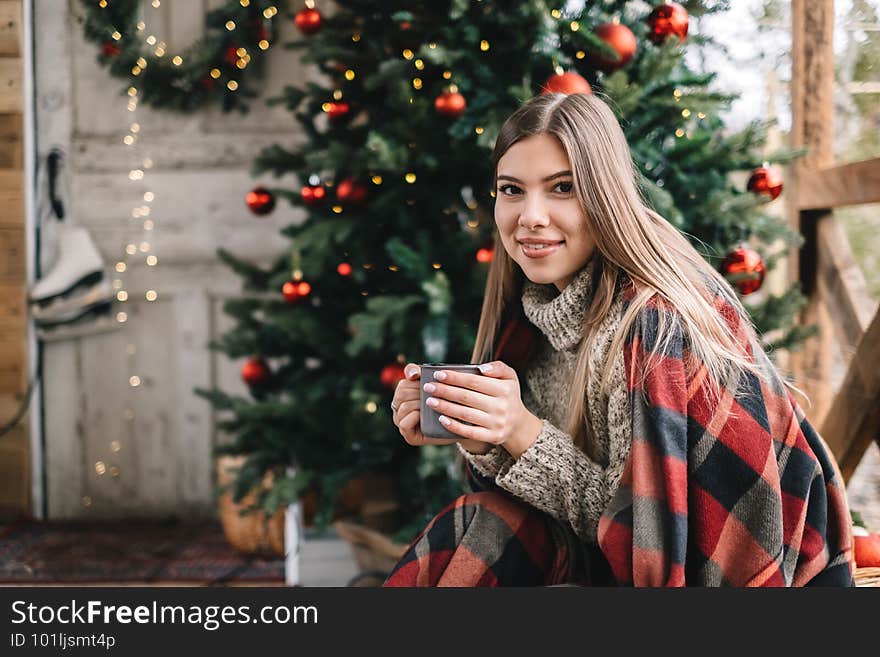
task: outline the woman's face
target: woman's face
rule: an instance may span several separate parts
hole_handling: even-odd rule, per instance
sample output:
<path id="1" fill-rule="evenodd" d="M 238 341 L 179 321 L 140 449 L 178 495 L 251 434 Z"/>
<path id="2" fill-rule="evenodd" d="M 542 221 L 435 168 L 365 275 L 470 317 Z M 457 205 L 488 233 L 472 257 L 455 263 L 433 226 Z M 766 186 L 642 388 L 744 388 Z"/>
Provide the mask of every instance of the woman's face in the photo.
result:
<path id="1" fill-rule="evenodd" d="M 495 219 L 505 250 L 522 269 L 528 279 L 539 284 L 555 284 L 560 291 L 566 287 L 592 256 L 596 243 L 588 227 L 585 215 L 574 192 L 571 168 L 566 153 L 557 138 L 548 134 L 539 134 L 519 141 L 507 150 L 498 163 L 496 184 Z"/>

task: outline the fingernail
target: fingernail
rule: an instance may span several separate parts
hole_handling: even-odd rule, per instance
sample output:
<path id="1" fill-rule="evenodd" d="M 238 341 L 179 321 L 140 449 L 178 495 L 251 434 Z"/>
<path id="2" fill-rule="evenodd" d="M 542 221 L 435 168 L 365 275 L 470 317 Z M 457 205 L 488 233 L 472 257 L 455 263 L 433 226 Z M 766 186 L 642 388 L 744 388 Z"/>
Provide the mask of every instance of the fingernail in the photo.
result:
<path id="1" fill-rule="evenodd" d="M 446 372 L 442 371 L 436 371 L 434 374 L 434 378 L 441 381 L 446 380 L 447 376 Z"/>
<path id="2" fill-rule="evenodd" d="M 432 383 L 426 383 L 423 388 L 425 392 L 432 393 L 436 390 L 436 386 Z"/>
<path id="3" fill-rule="evenodd" d="M 409 367 L 405 369 L 405 373 L 407 377 L 413 376 L 416 372 L 416 368 L 414 367 Z"/>
<path id="4" fill-rule="evenodd" d="M 491 371 L 492 371 L 493 367 L 490 363 L 485 363 L 478 366 L 481 372 L 485 373 Z"/>
<path id="5" fill-rule="evenodd" d="M 441 415 L 440 417 L 439 415 L 439 421 L 444 425 L 449 425 L 451 421 L 450 420 L 450 419 L 445 416 Z"/>
<path id="6" fill-rule="evenodd" d="M 426 400 L 426 404 L 431 407 L 435 407 L 439 405 L 438 399 L 431 397 Z"/>

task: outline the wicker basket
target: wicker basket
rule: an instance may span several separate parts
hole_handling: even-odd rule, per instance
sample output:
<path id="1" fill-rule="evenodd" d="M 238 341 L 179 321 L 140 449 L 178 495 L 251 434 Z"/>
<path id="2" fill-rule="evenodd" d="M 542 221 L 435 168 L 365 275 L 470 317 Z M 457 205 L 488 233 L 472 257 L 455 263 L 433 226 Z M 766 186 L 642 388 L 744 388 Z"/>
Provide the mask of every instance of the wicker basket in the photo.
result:
<path id="1" fill-rule="evenodd" d="M 854 576 L 856 587 L 876 587 L 880 588 L 880 567 L 865 567 L 861 568 L 856 568 Z"/>
<path id="2" fill-rule="evenodd" d="M 256 498 L 256 492 L 251 492 L 238 503 L 234 502 L 232 492 L 227 492 L 220 496 L 219 501 L 220 519 L 226 539 L 234 549 L 242 553 L 273 557 L 281 557 L 285 556 L 284 543 L 284 527 L 286 506 L 281 508 L 269 519 L 263 511 L 255 511 L 242 516 L 240 512 L 243 508 L 253 504 Z M 243 455 L 224 455 L 217 458 L 217 467 L 218 485 L 222 487 L 233 481 L 233 474 L 229 470 L 241 467 L 247 458 Z M 263 486 L 271 486 L 271 475 L 267 474 L 263 481 Z"/>
<path id="3" fill-rule="evenodd" d="M 390 573 L 407 549 L 407 545 L 393 542 L 387 535 L 358 523 L 347 521 L 336 521 L 333 526 L 340 538 L 346 540 L 350 543 L 355 560 L 362 573 Z"/>

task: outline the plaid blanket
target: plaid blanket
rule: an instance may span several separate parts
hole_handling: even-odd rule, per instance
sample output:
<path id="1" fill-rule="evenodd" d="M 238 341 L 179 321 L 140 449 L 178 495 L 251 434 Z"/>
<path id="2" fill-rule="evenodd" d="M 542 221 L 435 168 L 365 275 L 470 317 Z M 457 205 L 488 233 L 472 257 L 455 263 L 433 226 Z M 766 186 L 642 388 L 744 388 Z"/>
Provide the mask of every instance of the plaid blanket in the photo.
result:
<path id="1" fill-rule="evenodd" d="M 596 585 L 598 576 L 610 579 L 606 564 L 604 570 L 590 564 L 596 557 L 578 538 L 571 529 L 542 512 L 516 499 L 477 473 L 469 471 L 469 479 L 474 492 L 459 497 L 435 516 L 413 541 L 383 583 L 383 587 L 482 587 L 576 585 Z"/>
<path id="2" fill-rule="evenodd" d="M 783 383 L 777 370 L 760 347 L 747 344 L 739 313 L 720 292 L 715 296 L 715 306 L 735 332 L 767 380 L 750 375 L 723 390 L 721 397 L 708 404 L 703 394 L 707 381 L 704 366 L 686 375 L 687 339 L 672 307 L 654 300 L 641 310 L 625 342 L 625 364 L 631 404 L 632 448 L 619 487 L 599 522 L 598 541 L 618 584 L 642 586 L 756 586 L 853 585 L 853 540 L 844 484 L 831 454 Z M 509 318 L 495 355 L 521 372 L 535 343 L 532 328 L 525 318 Z M 661 313 L 677 328 L 673 339 L 644 380 L 639 375 L 656 339 Z M 632 284 L 624 292 L 624 312 L 638 290 Z"/>

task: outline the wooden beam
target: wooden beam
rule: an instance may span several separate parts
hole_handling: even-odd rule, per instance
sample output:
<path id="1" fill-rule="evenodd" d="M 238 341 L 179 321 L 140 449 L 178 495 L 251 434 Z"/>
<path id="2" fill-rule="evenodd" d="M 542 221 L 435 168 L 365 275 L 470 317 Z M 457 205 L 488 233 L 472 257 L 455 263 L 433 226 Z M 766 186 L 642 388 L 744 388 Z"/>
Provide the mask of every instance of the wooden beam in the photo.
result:
<path id="1" fill-rule="evenodd" d="M 21 113 L 23 109 L 23 93 L 22 89 L 23 63 L 19 57 L 0 57 L 0 113 Z"/>
<path id="2" fill-rule="evenodd" d="M 14 169 L 21 170 L 23 166 L 23 115 L 16 113 L 10 114 L 0 114 L 0 169 Z"/>
<path id="3" fill-rule="evenodd" d="M 0 441 L 0 520 L 13 520 L 21 516 L 24 511 L 30 507 L 30 486 L 29 443 L 27 427 L 23 425 L 18 425 Z"/>
<path id="4" fill-rule="evenodd" d="M 0 56 L 13 57 L 18 57 L 21 53 L 21 4 L 20 0 L 3 0 L 0 4 Z"/>
<path id="5" fill-rule="evenodd" d="M 0 0 L 0 424 L 5 424 L 16 417 L 28 387 L 27 292 L 25 259 L 24 160 L 23 154 L 24 132 L 23 109 L 22 0 Z M 8 433 L 0 438 L 0 519 L 11 519 L 31 511 L 31 475 L 28 419 L 25 414 Z"/>
<path id="6" fill-rule="evenodd" d="M 796 199 L 798 209 L 803 210 L 831 208 L 880 202 L 880 158 L 873 159 L 817 170 L 803 169 L 798 172 L 799 179 L 798 192 Z"/>
<path id="7" fill-rule="evenodd" d="M 794 148 L 808 146 L 809 153 L 792 166 L 793 199 L 789 206 L 792 227 L 804 235 L 805 241 L 802 251 L 793 248 L 789 258 L 792 280 L 799 280 L 809 300 L 800 317 L 800 323 L 819 325 L 819 334 L 806 340 L 798 351 L 791 352 L 790 366 L 797 381 L 813 401 L 807 412 L 810 420 L 819 427 L 831 403 L 831 352 L 833 327 L 827 309 L 821 304 L 817 283 L 819 249 L 816 241 L 821 223 L 831 218 L 827 213 L 815 213 L 808 217 L 803 215 L 798 200 L 807 183 L 803 171 L 829 169 L 833 163 L 833 116 L 834 66 L 833 37 L 833 0 L 792 0 L 792 115 L 791 143 Z"/>
<path id="8" fill-rule="evenodd" d="M 16 281 L 24 281 L 26 277 L 26 269 L 24 239 L 24 228 L 0 228 L 0 279 L 10 279 Z"/>
<path id="9" fill-rule="evenodd" d="M 838 340 L 845 345 L 854 345 L 858 344 L 877 310 L 877 302 L 873 300 L 868 292 L 863 273 L 853 256 L 848 239 L 839 221 L 832 216 L 818 227 L 817 233 L 818 255 L 818 268 L 817 277 L 818 291 L 822 302 L 828 309 Z"/>
<path id="10" fill-rule="evenodd" d="M 19 227 L 24 227 L 24 185 L 23 172 L 19 170 L 0 170 L 0 228 Z"/>
<path id="11" fill-rule="evenodd" d="M 845 480 L 848 481 L 858 465 L 864 453 L 873 441 L 880 439 L 880 369 L 877 365 L 880 361 L 880 313 L 877 313 L 858 345 L 843 383 L 821 427 L 821 434 L 835 455 Z"/>
<path id="12" fill-rule="evenodd" d="M 833 0 L 792 0 L 792 124 L 791 137 L 794 147 L 808 145 L 811 149 L 806 156 L 796 161 L 796 167 L 804 169 L 827 169 L 833 162 L 833 129 L 834 111 L 833 100 L 834 80 L 833 21 L 834 17 Z"/>
<path id="13" fill-rule="evenodd" d="M 27 308 L 27 290 L 23 278 L 15 280 L 0 279 L 0 396 L 21 394 L 26 388 L 26 340 L 25 331 Z M 12 413 L 0 415 L 0 424 L 8 420 Z"/>

